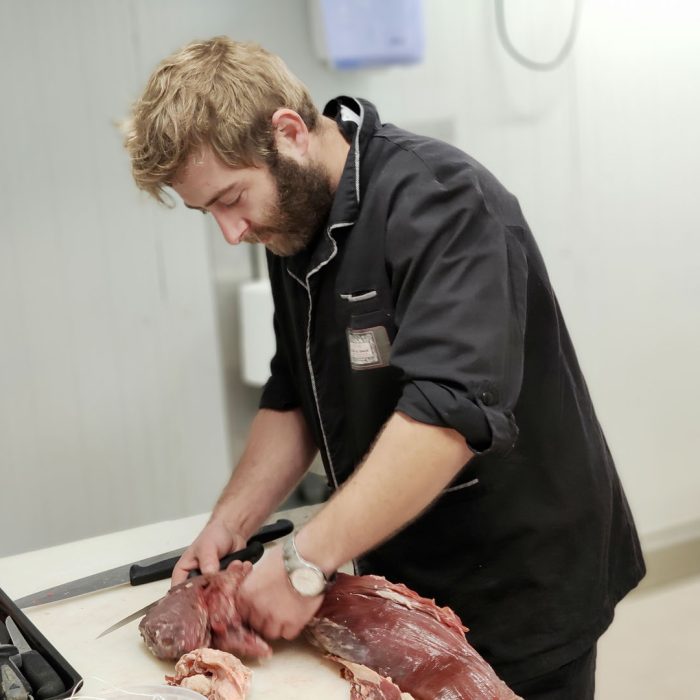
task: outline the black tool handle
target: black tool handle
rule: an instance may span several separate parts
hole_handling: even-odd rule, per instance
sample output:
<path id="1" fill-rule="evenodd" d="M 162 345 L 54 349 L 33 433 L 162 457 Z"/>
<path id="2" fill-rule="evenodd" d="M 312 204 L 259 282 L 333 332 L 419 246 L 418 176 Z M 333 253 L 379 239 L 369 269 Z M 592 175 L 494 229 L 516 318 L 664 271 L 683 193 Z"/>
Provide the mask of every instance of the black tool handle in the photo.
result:
<path id="1" fill-rule="evenodd" d="M 172 575 L 173 570 L 180 557 L 176 556 L 148 565 L 133 564 L 130 568 L 130 585 L 139 585 L 167 578 Z M 247 541 L 249 546 L 256 543 L 261 545 L 293 532 L 293 523 L 286 519 L 280 519 L 273 523 L 262 527 Z M 237 555 L 247 550 L 240 550 L 222 559 L 221 569 L 225 568 L 234 559 L 244 559 Z M 260 555 L 252 561 L 257 561 L 262 554 L 260 550 Z M 227 557 L 231 557 L 224 565 Z"/>
<path id="2" fill-rule="evenodd" d="M 29 700 L 31 697 L 31 687 L 17 667 L 15 660 L 17 657 L 17 651 L 16 647 L 9 645 L 0 645 L 0 694 L 4 700 Z"/>
<path id="3" fill-rule="evenodd" d="M 220 560 L 220 570 L 225 570 L 231 562 L 235 560 L 257 562 L 262 556 L 264 552 L 264 547 L 262 543 L 258 541 L 254 541 L 245 548 L 229 554 L 224 557 Z M 188 578 L 193 578 L 201 575 L 200 569 L 193 569 L 188 573 Z"/>
<path id="4" fill-rule="evenodd" d="M 259 542 L 263 544 L 270 542 L 287 535 L 293 531 L 294 527 L 293 523 L 287 519 L 279 519 L 273 523 L 263 526 L 248 540 L 247 544 L 254 542 Z"/>
<path id="5" fill-rule="evenodd" d="M 171 575 L 174 567 L 180 557 L 174 557 L 163 561 L 144 566 L 134 564 L 130 570 L 130 577 L 132 585 L 138 585 L 165 578 Z M 245 548 L 227 555 L 220 560 L 220 570 L 224 570 L 233 560 L 249 560 L 255 563 L 262 555 L 264 551 L 263 543 L 254 541 Z M 192 578 L 201 575 L 199 568 L 189 571 L 188 578 Z"/>
<path id="6" fill-rule="evenodd" d="M 65 691 L 65 687 L 63 682 L 58 674 L 44 657 L 37 651 L 33 649 L 21 654 L 21 669 L 22 673 L 31 686 L 35 700 L 44 700 L 59 695 Z"/>

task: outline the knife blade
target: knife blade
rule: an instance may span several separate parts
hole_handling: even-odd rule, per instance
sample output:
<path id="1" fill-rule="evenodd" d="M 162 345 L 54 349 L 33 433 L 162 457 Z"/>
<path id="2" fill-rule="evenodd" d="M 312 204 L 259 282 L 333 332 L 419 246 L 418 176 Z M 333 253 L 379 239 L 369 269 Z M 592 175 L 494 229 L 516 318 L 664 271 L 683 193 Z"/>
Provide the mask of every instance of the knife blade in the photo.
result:
<path id="1" fill-rule="evenodd" d="M 6 628 L 14 645 L 18 650 L 19 664 L 22 674 L 30 685 L 36 700 L 44 700 L 56 696 L 65 691 L 65 686 L 59 675 L 41 654 L 30 646 L 12 618 L 8 616 L 5 621 Z M 17 663 L 17 657 L 12 659 Z"/>
<path id="2" fill-rule="evenodd" d="M 168 578 L 180 556 L 188 547 L 183 548 L 154 556 L 136 563 L 127 564 L 36 592 L 13 601 L 20 609 L 68 599 L 77 596 L 128 583 L 133 586 Z M 293 523 L 286 519 L 279 519 L 274 523 L 263 526 L 249 539 L 247 545 L 255 542 L 266 543 L 288 534 L 293 530 Z"/>
<path id="3" fill-rule="evenodd" d="M 233 560 L 250 561 L 255 564 L 262 556 L 264 552 L 264 548 L 261 542 L 256 541 L 242 549 L 227 555 L 220 560 L 220 570 L 224 570 Z M 134 620 L 144 615 L 159 603 L 162 597 L 153 602 L 123 618 L 115 623 L 98 635 L 97 640 Z M 202 574 L 198 568 L 189 572 L 188 578 L 193 578 Z"/>

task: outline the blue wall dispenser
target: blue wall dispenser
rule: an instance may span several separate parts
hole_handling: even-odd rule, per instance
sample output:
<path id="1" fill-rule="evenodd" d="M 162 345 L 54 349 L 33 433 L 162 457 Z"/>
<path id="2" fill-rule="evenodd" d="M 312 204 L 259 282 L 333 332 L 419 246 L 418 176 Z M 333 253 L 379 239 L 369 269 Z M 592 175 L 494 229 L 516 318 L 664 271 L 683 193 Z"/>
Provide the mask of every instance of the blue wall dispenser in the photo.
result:
<path id="1" fill-rule="evenodd" d="M 308 0 L 316 49 L 320 57 L 332 67 L 340 70 L 419 63 L 423 58 L 425 39 L 422 0 Z"/>

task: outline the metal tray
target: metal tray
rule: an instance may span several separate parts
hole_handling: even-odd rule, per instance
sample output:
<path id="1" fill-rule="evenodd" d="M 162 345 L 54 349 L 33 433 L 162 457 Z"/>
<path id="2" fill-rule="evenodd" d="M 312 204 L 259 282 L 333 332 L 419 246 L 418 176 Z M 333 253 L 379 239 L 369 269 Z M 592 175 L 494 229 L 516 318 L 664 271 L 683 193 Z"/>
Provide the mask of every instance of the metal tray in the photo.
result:
<path id="1" fill-rule="evenodd" d="M 49 663 L 59 675 L 64 684 L 65 690 L 60 694 L 53 696 L 46 700 L 57 700 L 70 697 L 82 683 L 82 678 L 78 673 L 65 659 L 29 619 L 0 588 L 0 615 L 3 620 L 8 616 L 12 618 L 31 647 L 40 653 Z"/>

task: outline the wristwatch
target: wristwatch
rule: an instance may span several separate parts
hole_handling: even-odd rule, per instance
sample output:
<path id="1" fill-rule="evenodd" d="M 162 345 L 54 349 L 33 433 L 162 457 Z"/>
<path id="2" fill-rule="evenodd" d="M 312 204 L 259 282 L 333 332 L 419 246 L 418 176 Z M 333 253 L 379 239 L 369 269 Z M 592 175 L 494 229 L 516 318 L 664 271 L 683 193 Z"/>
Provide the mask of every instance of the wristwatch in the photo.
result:
<path id="1" fill-rule="evenodd" d="M 319 567 L 301 557 L 296 547 L 294 535 L 285 540 L 283 547 L 283 560 L 291 586 L 301 595 L 307 597 L 317 596 L 324 593 L 335 577 L 327 577 Z"/>

